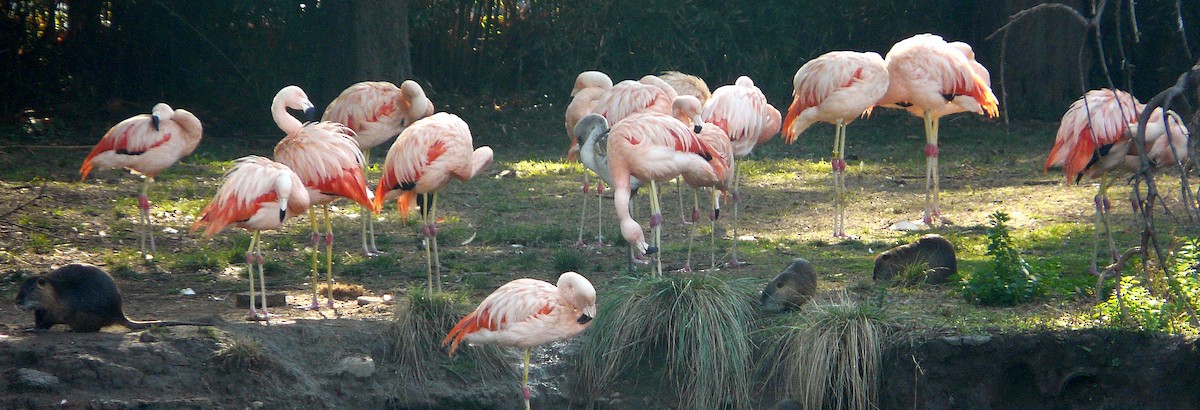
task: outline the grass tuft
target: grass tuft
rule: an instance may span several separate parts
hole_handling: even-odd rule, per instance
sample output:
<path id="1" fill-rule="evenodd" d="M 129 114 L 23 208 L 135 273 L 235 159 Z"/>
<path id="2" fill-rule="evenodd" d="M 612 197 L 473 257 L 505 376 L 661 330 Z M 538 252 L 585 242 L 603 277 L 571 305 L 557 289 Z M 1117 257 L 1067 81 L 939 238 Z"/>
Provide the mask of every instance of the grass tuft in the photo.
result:
<path id="1" fill-rule="evenodd" d="M 752 348 L 748 335 L 753 312 L 752 306 L 754 281 L 738 279 L 727 281 L 707 274 L 657 278 L 640 278 L 627 283 L 611 285 L 603 298 L 597 318 L 582 340 L 580 364 L 580 389 L 593 399 L 610 390 L 618 375 L 624 374 L 650 357 L 661 357 L 664 361 L 648 365 L 663 367 L 681 408 L 744 408 L 750 405 L 750 369 Z"/>
<path id="2" fill-rule="evenodd" d="M 385 355 L 387 361 L 394 363 L 401 372 L 407 372 L 404 377 L 422 382 L 428 382 L 439 378 L 440 374 L 436 374 L 432 371 L 438 367 L 455 374 L 461 379 L 501 379 L 514 380 L 518 376 L 513 367 L 508 364 L 508 354 L 503 348 L 489 345 L 475 346 L 461 346 L 454 357 L 449 357 L 440 342 L 460 318 L 471 312 L 473 308 L 462 294 L 444 292 L 436 293 L 430 297 L 425 297 L 425 286 L 411 288 L 406 303 L 398 303 L 394 319 L 383 332 L 388 343 Z"/>
<path id="3" fill-rule="evenodd" d="M 359 284 L 334 283 L 332 286 L 332 294 L 334 299 L 343 301 L 352 300 L 364 295 L 367 293 L 366 288 Z M 328 295 L 330 285 L 327 283 L 321 282 L 317 287 L 319 295 Z"/>
<path id="4" fill-rule="evenodd" d="M 763 367 L 768 370 L 768 386 L 775 390 L 776 397 L 786 397 L 799 400 L 803 408 L 875 408 L 879 387 L 882 344 L 886 336 L 882 310 L 867 303 L 854 302 L 846 292 L 838 292 L 829 300 L 812 302 L 787 318 L 796 325 L 783 325 L 768 329 L 770 341 Z"/>
<path id="5" fill-rule="evenodd" d="M 231 338 L 223 342 L 223 347 L 210 358 L 211 363 L 218 368 L 230 373 L 249 371 L 255 373 L 265 373 L 276 367 L 277 363 L 263 352 L 258 343 L 253 340 L 232 335 Z"/>

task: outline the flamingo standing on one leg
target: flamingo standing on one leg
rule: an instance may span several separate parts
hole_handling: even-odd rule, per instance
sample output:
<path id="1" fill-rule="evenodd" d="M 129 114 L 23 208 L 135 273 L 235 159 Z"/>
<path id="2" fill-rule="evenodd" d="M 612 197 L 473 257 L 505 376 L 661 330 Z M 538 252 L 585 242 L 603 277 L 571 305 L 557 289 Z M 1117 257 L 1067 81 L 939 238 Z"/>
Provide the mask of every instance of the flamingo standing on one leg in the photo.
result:
<path id="1" fill-rule="evenodd" d="M 398 135 L 408 126 L 418 120 L 433 114 L 434 106 L 418 83 L 407 79 L 398 87 L 389 82 L 362 82 L 354 84 L 341 92 L 329 105 L 322 116 L 322 120 L 343 124 L 354 131 L 353 136 L 361 148 L 366 161 L 364 171 L 370 166 L 370 149 Z M 370 207 L 364 207 L 362 222 L 363 254 L 369 257 L 380 254 L 375 242 L 374 219 L 369 215 Z"/>
<path id="2" fill-rule="evenodd" d="M 635 249 L 636 256 L 657 253 L 661 247 L 661 228 L 662 216 L 658 196 L 656 181 L 667 181 L 688 173 L 697 179 L 724 180 L 727 170 L 722 152 L 701 140 L 692 129 L 676 118 L 658 113 L 641 113 L 632 115 L 612 126 L 608 137 L 609 169 L 613 176 L 614 202 L 624 239 Z M 630 176 L 650 182 L 652 212 L 650 224 L 655 233 L 655 247 L 647 244 L 640 226 L 629 214 Z M 656 259 L 655 274 L 662 275 L 661 254 Z M 681 100 L 695 97 L 685 96 L 676 100 Z"/>
<path id="3" fill-rule="evenodd" d="M 894 44 L 885 59 L 890 77 L 888 91 L 878 100 L 877 105 L 906 108 L 912 112 L 920 111 L 925 123 L 926 144 L 924 151 L 927 159 L 926 174 L 926 204 L 923 220 L 926 225 L 932 225 L 934 216 L 940 216 L 938 196 L 939 188 L 938 159 L 938 122 L 941 116 L 962 111 L 970 111 L 990 117 L 998 116 L 997 100 L 983 74 L 975 71 L 982 65 L 973 65 L 963 49 L 966 44 L 951 45 L 938 36 L 930 34 L 919 34 Z M 947 107 L 948 103 L 959 107 Z"/>
<path id="4" fill-rule="evenodd" d="M 149 213 L 150 203 L 147 196 L 149 187 L 158 173 L 174 164 L 181 158 L 193 152 L 201 140 L 203 131 L 201 123 L 192 113 L 182 109 L 173 109 L 165 103 L 158 103 L 153 108 L 151 114 L 141 114 L 125 120 L 112 127 L 101 139 L 85 159 L 79 172 L 84 181 L 93 169 L 128 168 L 133 173 L 143 175 L 143 186 L 139 198 L 139 248 L 143 257 L 148 258 L 156 251 L 153 228 Z"/>
<path id="5" fill-rule="evenodd" d="M 438 272 L 437 289 L 441 290 L 440 261 L 437 255 L 436 226 L 436 208 L 437 192 L 448 184 L 452 178 L 467 182 L 493 160 L 492 148 L 485 146 L 472 150 L 472 139 L 468 125 L 456 115 L 447 113 L 438 113 L 415 122 L 402 132 L 387 153 L 382 177 L 375 192 L 374 205 L 376 211 L 381 210 L 384 201 L 396 198 L 401 218 L 405 219 L 420 196 L 420 211 L 423 221 L 422 232 L 426 242 L 426 254 L 428 274 L 428 295 L 433 293 L 434 272 Z"/>
<path id="6" fill-rule="evenodd" d="M 1127 92 L 1117 90 L 1099 89 L 1090 91 L 1071 105 L 1062 118 L 1054 146 L 1046 161 L 1045 168 L 1062 167 L 1069 183 L 1078 183 L 1084 174 L 1101 179 L 1094 201 L 1096 211 L 1094 241 L 1090 268 L 1093 274 L 1098 274 L 1097 257 L 1102 227 L 1108 241 L 1114 263 L 1119 256 L 1106 218 L 1110 205 L 1106 191 L 1116 179 L 1109 176 L 1109 172 L 1114 170 L 1137 171 L 1141 164 L 1137 149 L 1133 144 L 1133 136 L 1136 132 L 1138 116 L 1145 107 Z M 1187 158 L 1188 131 L 1177 114 L 1169 110 L 1165 117 L 1161 109 L 1156 109 L 1151 115 L 1147 124 L 1144 150 L 1157 167 L 1176 165 Z"/>
<path id="7" fill-rule="evenodd" d="M 250 245 L 245 255 L 250 283 L 250 320 L 268 320 L 265 284 L 265 276 L 263 272 L 264 259 L 260 239 L 260 231 L 280 228 L 286 219 L 301 214 L 309 208 L 309 197 L 299 177 L 285 165 L 257 156 L 247 156 L 237 160 L 232 168 L 226 172 L 214 198 L 201 212 L 199 218 L 192 224 L 191 233 L 205 225 L 204 238 L 210 238 L 230 224 L 253 232 Z M 258 267 L 262 307 L 261 312 L 255 309 L 254 266 L 256 261 Z"/>
<path id="8" fill-rule="evenodd" d="M 334 237 L 329 216 L 329 204 L 340 198 L 348 198 L 360 204 L 366 209 L 373 209 L 364 174 L 364 158 L 358 144 L 353 137 L 354 131 L 338 123 L 322 121 L 303 124 L 287 112 L 288 107 L 308 111 L 313 105 L 302 89 L 296 86 L 288 86 L 279 91 L 273 101 L 271 110 L 276 123 L 288 135 L 275 146 L 274 159 L 292 169 L 300 178 L 308 192 L 312 207 L 309 218 L 312 229 L 312 302 L 309 309 L 318 309 L 318 259 L 319 247 L 316 208 L 321 208 L 324 216 L 327 284 L 327 307 L 333 308 L 332 249 Z"/>
<path id="9" fill-rule="evenodd" d="M 733 84 L 720 87 L 714 91 L 711 98 L 705 103 L 702 116 L 704 121 L 712 123 L 723 129 L 732 141 L 735 154 L 739 159 L 749 155 L 755 146 L 763 144 L 780 130 L 781 122 L 780 112 L 767 101 L 765 95 L 757 88 L 749 77 L 741 76 Z M 744 264 L 737 259 L 739 194 L 740 174 L 735 167 L 734 172 L 732 201 L 734 205 L 732 257 L 726 266 L 735 267 Z"/>
<path id="10" fill-rule="evenodd" d="M 571 143 L 567 156 L 569 161 L 578 158 L 584 165 L 582 190 L 584 194 L 580 220 L 579 234 L 575 245 L 581 247 L 585 245 L 583 237 L 588 201 L 587 195 L 591 190 L 587 171 L 595 168 L 587 163 L 590 159 L 580 158 L 580 151 L 585 144 L 575 132 L 575 128 L 580 119 L 594 110 L 601 97 L 607 93 L 613 86 L 611 78 L 607 75 L 598 71 L 584 71 L 577 76 L 571 95 L 572 99 L 565 112 L 565 124 Z M 602 246 L 602 227 L 598 227 L 598 241 Z M 600 209 L 598 205 L 597 215 L 600 216 Z M 599 184 L 598 191 L 603 186 Z"/>
<path id="11" fill-rule="evenodd" d="M 793 99 L 784 123 L 782 134 L 788 144 L 815 122 L 826 122 L 835 124 L 835 139 L 831 160 L 835 198 L 835 206 L 833 236 L 846 238 L 844 219 L 846 198 L 844 181 L 845 161 L 845 127 L 860 116 L 866 115 L 887 90 L 889 79 L 885 62 L 879 54 L 872 52 L 834 51 L 822 55 L 804 64 L 796 73 L 793 79 L 794 90 Z"/>
<path id="12" fill-rule="evenodd" d="M 597 313 L 595 289 L 586 278 L 576 272 L 566 272 L 560 275 L 556 286 L 541 280 L 525 278 L 514 280 L 502 286 L 490 295 L 471 313 L 459 321 L 443 340 L 442 345 L 450 344 L 449 355 L 453 355 L 461 342 L 518 347 L 524 350 L 524 376 L 522 390 L 526 410 L 530 407 L 531 393 L 528 384 L 531 348 L 537 346 L 570 338 L 588 328 Z"/>
<path id="13" fill-rule="evenodd" d="M 716 175 L 704 172 L 682 173 L 682 179 L 693 188 L 693 208 L 691 214 L 691 227 L 688 233 L 688 255 L 682 272 L 692 272 L 691 261 L 695 224 L 700 218 L 697 189 L 706 187 L 713 188 L 712 197 L 712 211 L 710 215 L 710 269 L 716 270 L 715 247 L 715 222 L 720 214 L 720 198 L 718 191 L 727 192 L 733 182 L 734 172 L 725 173 L 724 178 L 715 179 Z M 688 126 L 700 130 L 696 135 L 701 141 L 719 151 L 725 169 L 736 169 L 734 148 L 731 140 L 724 130 L 714 124 L 700 121 L 702 106 L 698 99 L 689 96 L 677 98 L 675 102 L 675 117 Z"/>

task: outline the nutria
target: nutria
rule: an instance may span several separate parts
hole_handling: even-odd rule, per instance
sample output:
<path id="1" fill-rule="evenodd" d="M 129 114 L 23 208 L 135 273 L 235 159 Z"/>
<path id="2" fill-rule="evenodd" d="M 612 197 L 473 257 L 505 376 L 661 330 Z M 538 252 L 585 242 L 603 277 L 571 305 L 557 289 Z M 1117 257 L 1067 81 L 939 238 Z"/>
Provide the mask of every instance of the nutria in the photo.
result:
<path id="1" fill-rule="evenodd" d="M 133 330 L 145 329 L 154 326 L 193 325 L 208 325 L 212 323 L 198 323 L 157 321 L 139 322 L 128 319 L 122 309 L 122 297 L 111 276 L 106 272 L 94 266 L 77 264 L 72 264 L 51 271 L 43 275 L 26 279 L 20 289 L 16 299 L 16 306 L 22 310 L 34 311 L 35 325 L 32 331 L 46 331 L 56 324 L 67 324 L 74 332 L 95 332 L 106 326 L 117 324 Z"/>
<path id="2" fill-rule="evenodd" d="M 767 310 L 780 310 L 797 308 L 805 303 L 815 295 L 817 284 L 816 273 L 811 263 L 802 258 L 794 258 L 788 266 L 766 285 L 760 294 L 760 306 Z"/>
<path id="3" fill-rule="evenodd" d="M 953 244 L 945 238 L 935 234 L 930 234 L 921 237 L 915 242 L 895 247 L 882 253 L 875 258 L 873 277 L 874 281 L 887 281 L 904 272 L 908 265 L 915 263 L 924 264 L 924 283 L 939 284 L 947 282 L 948 278 L 957 273 L 957 263 Z"/>

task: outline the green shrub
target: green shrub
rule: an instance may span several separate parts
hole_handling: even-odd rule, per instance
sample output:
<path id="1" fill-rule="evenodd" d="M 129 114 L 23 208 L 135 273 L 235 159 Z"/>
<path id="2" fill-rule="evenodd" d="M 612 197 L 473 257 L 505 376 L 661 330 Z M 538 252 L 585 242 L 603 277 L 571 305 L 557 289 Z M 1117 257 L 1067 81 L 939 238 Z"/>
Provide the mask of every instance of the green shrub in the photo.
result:
<path id="1" fill-rule="evenodd" d="M 1098 322 L 1121 328 L 1153 332 L 1180 332 L 1193 333 L 1197 330 L 1189 323 L 1188 307 L 1179 295 L 1185 295 L 1192 304 L 1200 297 L 1200 280 L 1197 276 L 1196 264 L 1200 261 L 1200 240 L 1192 238 L 1181 238 L 1183 245 L 1171 255 L 1169 263 L 1175 270 L 1174 283 L 1167 284 L 1165 278 L 1161 278 L 1157 287 L 1130 276 L 1122 276 L 1119 285 L 1119 291 L 1115 291 L 1103 302 L 1094 307 L 1093 312 Z M 1174 297 L 1165 296 L 1168 289 Z"/>
<path id="2" fill-rule="evenodd" d="M 1032 273 L 1030 265 L 1022 258 L 1010 235 L 1010 229 L 1006 224 L 1010 219 L 1006 213 L 998 211 L 990 215 L 991 226 L 987 231 L 988 245 L 986 254 L 993 259 L 985 269 L 974 272 L 963 279 L 963 297 L 971 303 L 990 306 L 1009 306 L 1025 302 L 1041 294 L 1040 286 L 1037 276 Z"/>

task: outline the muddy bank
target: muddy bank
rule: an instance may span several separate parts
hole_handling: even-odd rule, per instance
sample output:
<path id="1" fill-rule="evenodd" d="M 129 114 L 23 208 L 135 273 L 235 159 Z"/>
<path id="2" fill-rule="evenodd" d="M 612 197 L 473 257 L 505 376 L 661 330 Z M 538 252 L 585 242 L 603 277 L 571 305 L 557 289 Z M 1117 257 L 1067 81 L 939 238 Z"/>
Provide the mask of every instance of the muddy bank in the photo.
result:
<path id="1" fill-rule="evenodd" d="M 57 331 L 34 335 L 7 326 L 0 338 L 0 408 L 38 408 L 51 407 L 112 409 L 153 408 L 519 408 L 518 380 L 485 380 L 469 371 L 431 361 L 437 381 L 418 383 L 410 372 L 388 363 L 383 332 L 386 320 L 324 320 L 267 326 L 237 323 L 208 328 L 186 326 L 137 332 L 79 334 Z M 1200 356 L 1195 339 L 1096 330 L 926 339 L 890 349 L 884 361 L 880 408 L 1089 408 L 1200 408 Z M 532 376 L 535 408 L 585 407 L 572 393 L 574 344 L 561 344 L 537 351 Z M 668 386 L 639 386 L 632 392 L 615 392 L 596 403 L 599 408 L 672 408 Z M 512 356 L 514 371 L 521 364 L 518 356 Z"/>

